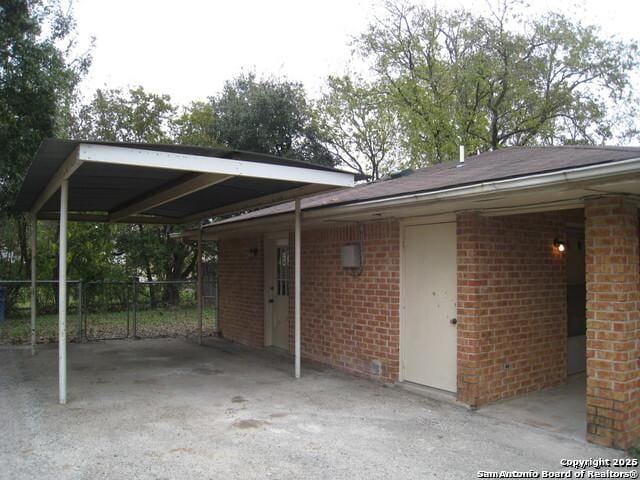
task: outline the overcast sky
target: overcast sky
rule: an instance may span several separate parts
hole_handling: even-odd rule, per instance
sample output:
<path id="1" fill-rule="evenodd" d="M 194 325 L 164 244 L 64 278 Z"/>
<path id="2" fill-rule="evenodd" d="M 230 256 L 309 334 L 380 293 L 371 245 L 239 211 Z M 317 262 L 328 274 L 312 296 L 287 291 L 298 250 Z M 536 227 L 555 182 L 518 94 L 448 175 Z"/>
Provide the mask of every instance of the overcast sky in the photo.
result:
<path id="1" fill-rule="evenodd" d="M 140 85 L 155 93 L 168 93 L 178 103 L 183 104 L 195 99 L 203 99 L 218 92 L 225 81 L 243 71 L 254 71 L 259 75 L 284 75 L 290 79 L 303 82 L 311 95 L 317 95 L 327 75 L 342 73 L 349 62 L 351 38 L 364 30 L 379 8 L 379 2 L 364 0 L 178 0 L 75 0 L 75 11 L 80 39 L 84 41 L 93 36 L 96 40 L 92 70 L 83 84 L 83 91 L 88 94 L 101 87 L 122 87 Z M 640 5 L 639 0 L 588 0 L 571 2 L 540 0 L 530 0 L 536 10 L 555 8 L 589 23 L 600 25 L 605 34 L 640 40 L 638 24 Z M 485 0 L 437 0 L 440 7 L 464 6 L 479 9 L 487 8 Z"/>

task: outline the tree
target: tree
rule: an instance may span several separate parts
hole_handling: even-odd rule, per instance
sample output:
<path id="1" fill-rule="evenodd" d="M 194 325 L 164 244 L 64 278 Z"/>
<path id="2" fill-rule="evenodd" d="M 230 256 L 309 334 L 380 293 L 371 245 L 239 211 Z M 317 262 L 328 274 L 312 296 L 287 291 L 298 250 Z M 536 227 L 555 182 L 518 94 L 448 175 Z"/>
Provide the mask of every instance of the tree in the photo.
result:
<path id="1" fill-rule="evenodd" d="M 98 90 L 90 102 L 80 107 L 74 124 L 75 136 L 86 140 L 123 142 L 174 143 L 173 133 L 174 129 L 173 123 L 176 111 L 168 95 L 159 95 L 145 91 L 142 86 L 125 90 L 120 89 Z M 109 259 L 120 258 L 122 266 L 120 274 L 143 276 L 148 280 L 184 280 L 193 274 L 196 258 L 192 246 L 170 239 L 171 234 L 181 231 L 184 227 L 169 225 L 152 225 L 134 224 L 108 226 L 110 230 L 101 234 L 113 236 L 113 244 L 111 248 L 103 243 L 95 242 L 101 248 L 106 248 L 111 253 L 104 258 L 104 274 L 108 274 Z M 177 288 L 173 285 L 169 285 L 162 291 L 167 295 L 163 300 L 177 300 Z M 155 288 L 150 288 L 151 304 L 155 305 L 157 301 Z M 185 121 L 182 132 L 196 131 Z M 91 232 L 83 231 L 86 236 Z"/>
<path id="2" fill-rule="evenodd" d="M 63 13 L 56 1 L 44 2 L 40 0 L 7 0 L 0 8 L 0 187 L 0 210 L 5 211 L 12 205 L 29 163 L 38 146 L 43 139 L 54 135 L 59 115 L 90 63 L 90 57 L 86 55 L 73 59 L 68 56 L 69 44 L 64 48 L 57 45 L 66 40 L 73 43 L 72 33 L 75 25 L 71 15 Z"/>
<path id="3" fill-rule="evenodd" d="M 185 227 L 170 225 L 158 225 L 129 224 L 118 226 L 116 236 L 116 252 L 123 260 L 129 273 L 135 276 L 144 276 L 148 281 L 157 280 L 184 280 L 194 275 L 197 259 L 193 245 L 170 238 L 171 234 L 183 231 Z M 174 303 L 178 301 L 178 287 L 173 284 L 167 284 L 162 290 L 164 296 L 162 300 Z M 155 287 L 151 286 L 149 292 L 151 305 L 155 306 L 159 299 Z"/>
<path id="4" fill-rule="evenodd" d="M 180 115 L 172 121 L 172 130 L 176 144 L 210 147 L 220 146 L 215 127 L 216 118 L 213 106 L 210 102 L 196 101 L 183 109 Z"/>
<path id="5" fill-rule="evenodd" d="M 400 142 L 398 121 L 394 112 L 388 103 L 388 98 L 379 85 L 369 84 L 359 79 L 354 80 L 348 76 L 328 78 L 328 89 L 319 102 L 317 108 L 318 123 L 322 138 L 330 151 L 342 164 L 359 173 L 375 180 L 388 173 L 398 165 L 402 158 L 402 151 L 399 147 Z"/>
<path id="6" fill-rule="evenodd" d="M 120 89 L 97 90 L 89 104 L 80 106 L 75 120 L 72 125 L 72 133 L 74 137 L 86 140 L 95 140 L 119 142 L 173 143 L 170 133 L 170 123 L 176 111 L 168 95 L 159 95 L 147 92 L 140 86 L 135 88 L 130 88 L 126 92 Z"/>
<path id="7" fill-rule="evenodd" d="M 301 84 L 284 80 L 273 79 L 257 80 L 254 74 L 245 74 L 227 82 L 219 95 L 210 98 L 214 117 L 212 124 L 214 138 L 216 142 L 229 148 L 251 151 L 298 159 L 325 165 L 335 165 L 335 159 L 321 143 L 311 117 L 311 109 L 306 99 L 304 89 Z"/>
<path id="8" fill-rule="evenodd" d="M 27 219 L 9 213 L 31 160 L 42 140 L 54 136 L 64 128 L 70 103 L 78 83 L 90 65 L 91 58 L 89 53 L 74 57 L 75 40 L 74 31 L 75 25 L 72 13 L 62 11 L 58 0 L 5 0 L 0 7 L 0 221 L 3 225 L 3 234 L 0 238 L 0 278 L 17 278 L 26 276 L 30 257 L 27 245 Z"/>
<path id="9" fill-rule="evenodd" d="M 386 17 L 371 26 L 357 41 L 358 53 L 371 61 L 375 77 L 385 84 L 407 135 L 407 147 L 411 151 L 413 163 L 420 164 L 456 158 L 459 144 L 482 151 L 513 145 L 544 145 L 582 142 L 597 143 L 613 139 L 613 110 L 627 109 L 626 119 L 634 115 L 628 108 L 637 105 L 631 87 L 630 75 L 638 66 L 637 44 L 603 38 L 596 27 L 584 26 L 556 13 L 548 13 L 541 17 L 531 16 L 517 1 L 504 1 L 498 10 L 485 17 L 463 10 L 449 12 L 423 6 L 388 3 Z"/>

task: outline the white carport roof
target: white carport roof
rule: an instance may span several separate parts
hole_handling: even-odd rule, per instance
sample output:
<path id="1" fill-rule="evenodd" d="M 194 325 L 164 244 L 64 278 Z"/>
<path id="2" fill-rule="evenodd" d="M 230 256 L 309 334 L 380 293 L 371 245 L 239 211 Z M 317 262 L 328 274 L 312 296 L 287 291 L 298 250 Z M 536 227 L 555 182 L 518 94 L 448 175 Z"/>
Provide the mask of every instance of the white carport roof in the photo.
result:
<path id="1" fill-rule="evenodd" d="M 43 141 L 30 167 L 15 205 L 15 211 L 37 213 L 39 219 L 58 219 L 60 207 L 59 190 L 63 179 L 69 179 L 69 220 L 157 223 L 185 223 L 255 207 L 269 205 L 330 189 L 353 186 L 354 174 L 304 162 L 267 155 L 216 148 L 207 148 L 171 145 L 89 142 L 53 139 Z"/>
<path id="2" fill-rule="evenodd" d="M 300 377 L 301 342 L 300 331 L 301 279 L 300 252 L 301 224 L 300 197 L 325 190 L 354 186 L 354 174 L 298 161 L 265 155 L 231 150 L 165 145 L 88 142 L 50 139 L 43 142 L 28 171 L 14 208 L 19 212 L 29 212 L 32 220 L 31 239 L 31 353 L 35 353 L 36 301 L 36 227 L 38 218 L 60 219 L 58 307 L 59 311 L 59 400 L 62 405 L 67 402 L 66 329 L 67 307 L 67 220 L 149 223 L 182 223 L 199 221 L 204 218 L 295 199 L 295 329 L 295 377 Z M 198 299 L 200 315 L 200 332 L 202 323 L 201 234 L 198 239 Z"/>

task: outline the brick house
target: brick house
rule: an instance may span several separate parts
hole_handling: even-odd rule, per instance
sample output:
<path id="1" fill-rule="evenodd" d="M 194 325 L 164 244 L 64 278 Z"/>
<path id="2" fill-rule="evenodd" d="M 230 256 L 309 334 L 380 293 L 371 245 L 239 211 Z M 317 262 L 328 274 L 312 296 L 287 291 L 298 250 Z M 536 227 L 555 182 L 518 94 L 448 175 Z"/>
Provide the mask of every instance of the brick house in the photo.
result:
<path id="1" fill-rule="evenodd" d="M 586 371 L 587 437 L 592 442 L 625 449 L 640 439 L 640 265 L 639 250 L 640 148 L 602 147 L 509 148 L 468 158 L 464 163 L 442 164 L 398 174 L 378 182 L 308 197 L 302 201 L 302 290 L 301 345 L 303 358 L 384 382 L 411 382 L 453 393 L 459 402 L 475 407 L 557 385 L 571 374 Z M 219 241 L 219 326 L 224 337 L 253 346 L 273 346 L 293 351 L 292 254 L 293 203 L 285 203 L 216 222 L 202 229 L 204 237 Z"/>

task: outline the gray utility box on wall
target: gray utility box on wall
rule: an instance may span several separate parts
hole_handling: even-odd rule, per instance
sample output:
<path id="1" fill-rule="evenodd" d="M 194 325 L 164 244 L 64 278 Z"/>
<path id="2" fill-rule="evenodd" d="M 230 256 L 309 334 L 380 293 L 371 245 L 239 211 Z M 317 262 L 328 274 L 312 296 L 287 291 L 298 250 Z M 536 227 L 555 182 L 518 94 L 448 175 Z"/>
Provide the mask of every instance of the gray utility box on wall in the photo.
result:
<path id="1" fill-rule="evenodd" d="M 359 243 L 355 243 L 353 244 L 349 244 L 342 246 L 341 251 L 341 259 L 342 267 L 345 268 L 356 269 L 361 268 L 362 261 L 361 256 L 361 247 Z"/>

